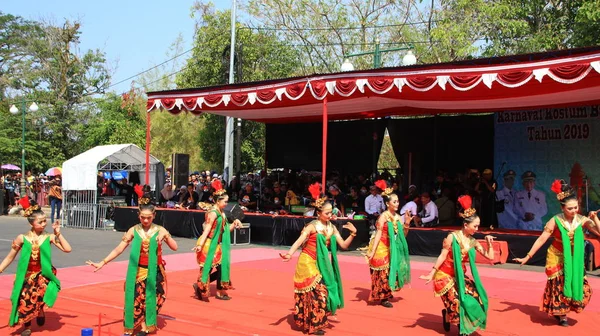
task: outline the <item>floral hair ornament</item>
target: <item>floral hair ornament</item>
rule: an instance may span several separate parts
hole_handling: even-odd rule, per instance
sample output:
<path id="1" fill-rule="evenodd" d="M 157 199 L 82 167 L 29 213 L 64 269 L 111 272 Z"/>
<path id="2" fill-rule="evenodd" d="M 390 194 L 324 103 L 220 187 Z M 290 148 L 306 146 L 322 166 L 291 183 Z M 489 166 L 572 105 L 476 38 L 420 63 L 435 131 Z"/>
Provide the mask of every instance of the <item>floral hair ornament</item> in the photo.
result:
<path id="1" fill-rule="evenodd" d="M 218 179 L 216 179 L 211 182 L 211 187 L 215 190 L 213 194 L 213 195 L 218 196 L 220 196 L 226 193 L 226 189 L 224 189 L 222 184 L 220 180 Z"/>
<path id="2" fill-rule="evenodd" d="M 144 193 L 143 188 L 141 185 L 137 184 L 134 187 L 134 191 L 138 196 L 138 204 L 141 205 L 146 205 L 150 203 L 150 199 L 149 197 L 145 197 Z"/>
<path id="3" fill-rule="evenodd" d="M 556 180 L 552 183 L 551 188 L 551 190 L 557 194 L 557 199 L 560 201 L 572 195 L 572 191 L 571 190 L 563 191 L 563 185 L 565 184 L 564 180 Z"/>
<path id="4" fill-rule="evenodd" d="M 393 193 L 393 189 L 392 188 L 388 188 L 387 183 L 385 180 L 379 180 L 375 182 L 375 186 L 381 190 L 382 190 L 381 196 L 384 197 L 386 197 L 392 194 Z"/>
<path id="5" fill-rule="evenodd" d="M 37 204 L 33 205 L 30 204 L 29 197 L 24 197 L 20 199 L 18 203 L 22 206 L 24 214 L 24 217 L 30 217 L 34 211 L 39 210 L 39 206 Z"/>
<path id="6" fill-rule="evenodd" d="M 321 209 L 326 201 L 328 197 L 321 197 L 321 185 L 318 183 L 314 183 L 308 187 L 308 189 L 314 201 L 311 205 L 312 205 L 318 209 Z"/>
<path id="7" fill-rule="evenodd" d="M 471 196 L 467 195 L 463 195 L 458 198 L 458 201 L 463 209 L 464 209 L 462 213 L 459 215 L 463 218 L 468 218 L 476 214 L 476 210 L 472 207 L 472 200 Z"/>

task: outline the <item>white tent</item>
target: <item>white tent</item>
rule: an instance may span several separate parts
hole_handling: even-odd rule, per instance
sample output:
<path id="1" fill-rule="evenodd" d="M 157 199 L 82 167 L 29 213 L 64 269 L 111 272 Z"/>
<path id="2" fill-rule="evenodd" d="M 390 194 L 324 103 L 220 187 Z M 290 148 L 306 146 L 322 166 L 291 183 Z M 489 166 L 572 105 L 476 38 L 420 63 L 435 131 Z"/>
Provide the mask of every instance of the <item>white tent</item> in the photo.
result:
<path id="1" fill-rule="evenodd" d="M 119 144 L 113 145 L 97 146 L 64 162 L 62 168 L 62 174 L 63 178 L 62 185 L 64 190 L 97 190 L 97 175 L 100 170 L 106 171 L 117 170 L 139 171 L 141 181 L 145 181 L 145 151 L 133 144 Z M 159 163 L 161 161 L 150 155 L 150 162 L 151 167 Z M 154 178 L 151 173 L 151 185 L 154 185 Z"/>

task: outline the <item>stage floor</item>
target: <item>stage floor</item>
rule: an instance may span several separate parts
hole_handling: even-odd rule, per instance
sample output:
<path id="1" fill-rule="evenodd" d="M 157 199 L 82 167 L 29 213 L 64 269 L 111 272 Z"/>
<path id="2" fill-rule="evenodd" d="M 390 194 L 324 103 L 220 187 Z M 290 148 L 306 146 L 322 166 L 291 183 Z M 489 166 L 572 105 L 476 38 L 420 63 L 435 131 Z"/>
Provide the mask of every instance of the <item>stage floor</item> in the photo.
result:
<path id="1" fill-rule="evenodd" d="M 194 254 L 188 253 L 166 256 L 168 275 L 168 298 L 159 316 L 160 335 L 233 335 L 250 336 L 301 335 L 292 324 L 293 288 L 292 280 L 296 259 L 286 264 L 277 257 L 280 250 L 268 248 L 250 248 L 232 250 L 232 279 L 235 290 L 229 291 L 232 301 L 222 301 L 212 298 L 208 304 L 194 299 L 191 285 L 197 276 Z M 326 335 L 373 335 L 374 330 L 406 335 L 442 335 L 441 313 L 442 301 L 433 295 L 430 285 L 426 285 L 417 277 L 431 270 L 431 263 L 412 262 L 412 285 L 397 293 L 392 309 L 366 305 L 370 284 L 368 268 L 363 257 L 340 255 L 340 261 L 346 306 L 333 317 Z M 501 269 L 481 266 L 480 271 L 482 280 L 490 298 L 488 329 L 480 334 L 501 335 L 531 335 L 537 333 L 547 335 L 591 335 L 600 321 L 600 300 L 594 297 L 584 313 L 571 315 L 570 328 L 556 326 L 554 321 L 538 310 L 545 280 L 543 272 Z M 59 269 L 58 275 L 64 284 L 55 308 L 48 309 L 46 327 L 33 326 L 34 335 L 79 335 L 82 328 L 94 327 L 94 336 L 122 335 L 123 280 L 126 272 L 126 262 L 114 262 L 95 274 L 89 265 Z M 0 320 L 7 321 L 10 308 L 9 296 L 14 275 L 0 276 Z M 2 323 L 0 330 L 1 335 L 18 335 L 17 330 Z M 592 288 L 600 288 L 600 279 L 591 276 L 589 280 Z M 454 327 L 450 334 L 455 335 L 457 331 Z"/>

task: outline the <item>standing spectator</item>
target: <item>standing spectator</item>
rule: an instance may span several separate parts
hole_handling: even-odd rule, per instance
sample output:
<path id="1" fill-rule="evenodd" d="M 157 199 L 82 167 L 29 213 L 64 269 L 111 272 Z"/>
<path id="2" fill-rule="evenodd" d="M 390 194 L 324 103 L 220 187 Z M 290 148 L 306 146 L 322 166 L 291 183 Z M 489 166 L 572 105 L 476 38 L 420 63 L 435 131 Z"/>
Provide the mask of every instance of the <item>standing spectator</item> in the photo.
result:
<path id="1" fill-rule="evenodd" d="M 369 229 L 372 234 L 375 230 L 375 222 L 379 215 L 384 211 L 385 211 L 383 199 L 379 193 L 378 188 L 374 185 L 370 187 L 370 191 L 371 195 L 368 196 L 365 200 L 365 211 L 367 212 L 369 221 L 368 220 L 369 225 Z"/>
<path id="2" fill-rule="evenodd" d="M 62 216 L 60 215 L 62 206 L 62 185 L 60 176 L 57 176 L 50 184 L 49 196 L 51 208 L 51 218 L 50 222 L 54 224 L 55 218 L 58 219 Z M 55 216 L 56 213 L 56 218 Z"/>
<path id="3" fill-rule="evenodd" d="M 456 224 L 456 218 L 457 220 L 456 212 L 455 203 L 449 199 L 450 193 L 450 188 L 444 188 L 441 193 L 441 197 L 435 200 L 435 204 L 438 210 L 439 222 L 440 226 L 452 226 Z"/>
<path id="4" fill-rule="evenodd" d="M 509 229 L 515 229 L 517 224 L 518 220 L 514 211 L 514 207 L 516 191 L 514 189 L 514 185 L 516 174 L 514 170 L 508 170 L 504 175 L 503 189 L 496 192 L 496 196 L 499 201 L 504 201 L 504 211 L 499 213 L 498 214 L 498 222 L 500 228 Z"/>
<path id="5" fill-rule="evenodd" d="M 526 171 L 522 176 L 522 182 L 525 189 L 516 193 L 516 198 L 514 208 L 518 221 L 517 228 L 524 230 L 534 230 L 541 231 L 543 227 L 542 217 L 548 213 L 547 205 L 544 193 L 535 189 L 536 181 L 536 175 L 531 171 Z"/>

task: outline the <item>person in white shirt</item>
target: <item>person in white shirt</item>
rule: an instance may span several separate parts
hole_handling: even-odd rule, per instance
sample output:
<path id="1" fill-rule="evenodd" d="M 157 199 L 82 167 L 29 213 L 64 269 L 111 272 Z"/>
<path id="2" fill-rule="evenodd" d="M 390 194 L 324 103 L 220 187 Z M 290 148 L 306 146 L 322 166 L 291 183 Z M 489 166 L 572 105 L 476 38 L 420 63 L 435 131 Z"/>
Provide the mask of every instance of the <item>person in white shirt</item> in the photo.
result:
<path id="1" fill-rule="evenodd" d="M 532 230 L 541 231 L 543 228 L 542 218 L 548 213 L 547 205 L 544 193 L 535 189 L 536 179 L 536 175 L 530 171 L 526 171 L 522 176 L 522 182 L 525 189 L 516 193 L 514 207 L 514 211 L 518 219 L 517 225 L 517 229 L 526 230 Z"/>
<path id="2" fill-rule="evenodd" d="M 438 210 L 436 205 L 431 200 L 430 194 L 428 192 L 424 192 L 421 196 L 421 200 L 423 207 L 415 221 L 416 225 L 420 227 L 432 227 L 438 225 Z"/>
<path id="3" fill-rule="evenodd" d="M 370 231 L 375 231 L 374 222 L 381 213 L 385 211 L 383 199 L 379 193 L 379 189 L 375 186 L 371 186 L 370 191 L 371 195 L 368 196 L 365 200 L 365 210 L 368 214 L 369 221 L 370 225 Z"/>
<path id="4" fill-rule="evenodd" d="M 516 229 L 518 219 L 514 211 L 514 205 L 516 192 L 513 188 L 516 174 L 513 170 L 509 170 L 504 174 L 504 178 L 503 189 L 496 192 L 496 196 L 498 201 L 504 201 L 504 211 L 499 213 L 498 214 L 498 219 L 499 227 L 505 229 Z"/>
<path id="5" fill-rule="evenodd" d="M 411 194 L 409 194 L 407 199 L 408 201 L 401 209 L 399 213 L 402 224 L 404 224 L 404 221 L 405 215 L 408 211 L 408 216 L 410 217 L 414 216 L 418 214 L 418 206 L 417 202 L 419 201 L 420 196 L 415 192 Z"/>

